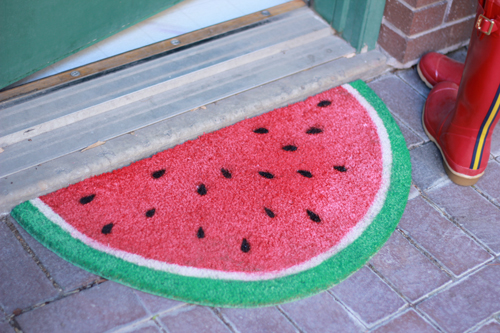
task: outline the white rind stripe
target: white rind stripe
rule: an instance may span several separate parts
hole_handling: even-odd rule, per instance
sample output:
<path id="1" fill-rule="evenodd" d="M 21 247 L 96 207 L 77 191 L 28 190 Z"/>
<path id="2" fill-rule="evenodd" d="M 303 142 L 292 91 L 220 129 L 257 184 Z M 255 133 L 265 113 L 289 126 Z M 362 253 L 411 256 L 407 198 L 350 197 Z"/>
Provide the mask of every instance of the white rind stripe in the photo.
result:
<path id="1" fill-rule="evenodd" d="M 36 207 L 50 220 L 67 232 L 74 238 L 79 240 L 88 246 L 131 263 L 157 270 L 184 276 L 217 279 L 250 281 L 267 280 L 294 274 L 313 268 L 344 249 L 360 236 L 373 221 L 383 207 L 390 182 L 392 163 L 392 153 L 391 146 L 387 131 L 376 111 L 354 88 L 347 84 L 343 86 L 366 110 L 376 126 L 378 135 L 381 142 L 383 168 L 381 185 L 370 208 L 363 218 L 352 230 L 348 232 L 341 242 L 327 251 L 301 264 L 279 271 L 262 273 L 228 272 L 177 265 L 146 258 L 142 256 L 111 248 L 88 237 L 77 230 L 65 221 L 41 200 L 37 198 L 29 201 Z"/>

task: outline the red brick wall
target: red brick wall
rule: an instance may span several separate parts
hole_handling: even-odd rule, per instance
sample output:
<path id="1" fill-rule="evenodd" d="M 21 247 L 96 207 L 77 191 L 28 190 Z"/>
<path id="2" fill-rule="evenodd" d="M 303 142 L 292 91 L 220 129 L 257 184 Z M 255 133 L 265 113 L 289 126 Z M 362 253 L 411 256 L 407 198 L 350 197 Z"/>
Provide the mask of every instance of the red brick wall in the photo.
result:
<path id="1" fill-rule="evenodd" d="M 477 4 L 477 0 L 386 0 L 386 5 L 378 42 L 380 46 L 399 62 L 404 65 L 414 64 L 424 54 L 430 51 L 442 51 L 461 46 L 468 41 L 472 32 L 473 23 Z"/>

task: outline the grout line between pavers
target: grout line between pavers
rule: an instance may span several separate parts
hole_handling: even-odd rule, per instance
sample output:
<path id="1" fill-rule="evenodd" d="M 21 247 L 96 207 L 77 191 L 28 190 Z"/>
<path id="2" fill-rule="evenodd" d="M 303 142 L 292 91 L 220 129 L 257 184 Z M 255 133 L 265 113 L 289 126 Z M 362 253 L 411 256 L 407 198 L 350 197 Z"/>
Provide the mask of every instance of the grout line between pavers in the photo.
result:
<path id="1" fill-rule="evenodd" d="M 162 316 L 182 309 L 183 308 L 187 308 L 191 307 L 193 309 L 198 305 L 193 304 L 185 303 L 177 306 L 173 307 L 161 312 L 159 312 L 153 315 L 153 317 L 162 317 Z M 190 311 L 191 309 L 190 310 L 186 310 L 186 311 Z"/>
<path id="2" fill-rule="evenodd" d="M 305 331 L 293 320 L 291 318 L 285 311 L 285 310 L 280 307 L 282 306 L 276 306 L 277 310 L 293 325 L 291 326 L 294 326 L 298 332 L 303 333 L 305 333 Z"/>
<path id="3" fill-rule="evenodd" d="M 499 203 L 493 198 L 486 193 L 482 191 L 476 185 L 472 185 L 471 188 L 476 191 L 479 195 L 485 198 L 485 199 L 496 207 L 500 209 L 500 203 Z"/>
<path id="4" fill-rule="evenodd" d="M 500 312 L 496 312 L 498 313 L 495 313 L 483 320 L 477 323 L 473 326 L 464 332 L 465 333 L 471 333 L 476 332 L 482 327 L 488 324 L 493 322 L 497 322 L 496 317 Z"/>
<path id="5" fill-rule="evenodd" d="M 480 246 L 491 255 L 494 257 L 497 257 L 494 251 L 489 248 L 486 244 L 479 239 L 471 232 L 454 219 L 454 217 L 447 212 L 437 204 L 429 198 L 425 192 L 421 190 L 417 187 L 421 193 L 421 197 L 432 207 L 444 217 L 455 225 Z"/>
<path id="6" fill-rule="evenodd" d="M 392 289 L 404 300 L 408 303 L 409 308 L 413 309 L 418 314 L 426 321 L 430 324 L 440 332 L 446 332 L 442 328 L 424 313 L 417 308 L 418 304 L 424 300 L 423 298 L 428 298 L 434 296 L 434 294 L 440 292 L 447 284 L 435 289 L 429 293 L 421 297 L 415 301 L 411 301 L 408 297 L 401 292 L 381 273 L 371 264 L 366 265 L 377 275 Z"/>
<path id="7" fill-rule="evenodd" d="M 482 267 L 495 260 L 495 256 L 494 255 L 487 260 L 472 267 L 466 270 L 458 275 L 449 270 L 445 264 L 444 264 L 432 254 L 426 250 L 424 246 L 414 239 L 405 231 L 399 228 L 396 229 L 403 235 L 411 244 L 425 255 L 437 266 L 446 273 L 452 277 L 453 283 L 473 273 Z"/>
<path id="8" fill-rule="evenodd" d="M 23 331 L 21 327 L 17 321 L 14 317 L 9 320 L 9 325 L 13 328 L 16 333 L 23 333 Z"/>
<path id="9" fill-rule="evenodd" d="M 137 294 L 134 289 L 132 289 L 132 293 L 133 293 L 135 297 L 138 302 L 143 308 L 148 315 L 152 316 L 154 315 L 145 304 L 142 300 Z"/>
<path id="10" fill-rule="evenodd" d="M 34 252 L 11 221 L 9 221 L 8 215 L 4 220 L 4 221 L 8 227 L 15 237 L 19 242 L 23 248 L 28 254 L 49 280 L 56 289 L 61 293 L 63 292 L 63 288 L 58 284 L 47 269 L 41 262 Z"/>
<path id="11" fill-rule="evenodd" d="M 11 320 L 18 316 L 27 312 L 32 311 L 47 305 L 51 303 L 55 302 L 80 292 L 91 288 L 104 282 L 108 281 L 108 280 L 101 278 L 101 280 L 96 280 L 84 286 L 82 286 L 76 289 L 66 293 L 62 293 L 58 296 L 52 299 L 39 303 L 29 306 L 23 309 L 19 309 L 22 310 L 18 313 L 10 315 Z"/>
<path id="12" fill-rule="evenodd" d="M 152 318 L 150 316 L 146 316 L 146 317 L 124 324 L 114 327 L 106 331 L 103 332 L 106 333 L 124 333 L 131 332 L 143 324 L 148 323 L 146 322 L 151 321 Z"/>
<path id="13" fill-rule="evenodd" d="M 231 332 L 236 333 L 240 333 L 239 330 L 237 330 L 234 324 L 227 318 L 223 315 L 219 308 L 217 308 L 209 307 L 210 310 L 215 313 L 215 314 L 226 326 Z"/>
<path id="14" fill-rule="evenodd" d="M 356 324 L 357 322 L 359 327 L 360 326 L 367 330 L 369 329 L 367 324 L 358 316 L 358 314 L 338 298 L 331 290 L 327 290 L 327 293 L 342 307 L 349 317 L 355 321 Z"/>
<path id="15" fill-rule="evenodd" d="M 398 74 L 400 72 L 401 72 L 409 70 L 413 70 L 413 66 L 407 69 L 402 70 L 398 70 L 397 73 L 394 74 L 405 83 L 413 90 L 418 94 L 424 98 L 427 99 L 427 96 L 423 94 L 410 82 L 403 77 Z"/>
<path id="16" fill-rule="evenodd" d="M 430 324 L 431 326 L 435 326 L 426 319 L 428 318 L 424 318 L 413 306 L 408 306 L 406 309 L 400 312 L 394 313 L 394 314 L 387 317 L 380 323 L 370 328 L 370 332 L 372 332 L 383 326 L 396 319 L 400 317 L 413 310 L 414 311 L 426 322 Z M 434 327 L 440 331 L 442 329 Z"/>
<path id="17" fill-rule="evenodd" d="M 161 322 L 158 322 L 158 319 L 156 315 L 154 316 L 153 316 L 152 320 L 160 331 L 160 332 L 165 333 L 169 333 L 168 329 L 163 326 Z"/>
<path id="18" fill-rule="evenodd" d="M 446 332 L 435 320 L 426 313 L 422 311 L 416 306 L 415 305 L 414 309 L 417 314 L 426 322 L 428 323 L 436 329 L 437 331 L 442 332 Z"/>
<path id="19" fill-rule="evenodd" d="M 408 131 L 409 131 L 417 137 L 423 141 L 407 146 L 408 150 L 412 150 L 421 146 L 427 143 L 428 142 L 426 138 L 422 138 L 417 132 L 415 132 L 413 128 L 395 113 L 388 107 L 387 107 L 392 117 L 398 120 L 401 124 L 405 126 Z"/>
<path id="20" fill-rule="evenodd" d="M 403 230 L 398 227 L 395 229 L 414 247 L 426 257 L 436 266 L 442 271 L 450 277 L 453 282 L 456 278 L 455 275 L 450 271 L 449 271 L 447 267 L 441 263 L 431 254 L 423 247 L 419 244 L 412 238 Z"/>

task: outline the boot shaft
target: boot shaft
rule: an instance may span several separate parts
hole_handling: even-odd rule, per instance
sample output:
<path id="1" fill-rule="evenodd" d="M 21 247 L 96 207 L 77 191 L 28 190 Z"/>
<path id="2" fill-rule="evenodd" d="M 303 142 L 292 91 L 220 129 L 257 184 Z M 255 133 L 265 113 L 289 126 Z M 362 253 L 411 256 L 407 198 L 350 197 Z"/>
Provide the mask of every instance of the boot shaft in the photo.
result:
<path id="1" fill-rule="evenodd" d="M 470 169 L 476 170 L 480 168 L 481 164 L 487 163 L 488 157 L 482 158 L 485 152 L 489 152 L 491 135 L 499 119 L 500 107 L 500 0 L 486 0 L 479 3 L 476 19 L 469 46 L 463 74 L 457 98 L 456 111 L 450 120 L 454 128 L 463 128 L 469 135 L 473 135 L 474 148 L 470 162 Z"/>

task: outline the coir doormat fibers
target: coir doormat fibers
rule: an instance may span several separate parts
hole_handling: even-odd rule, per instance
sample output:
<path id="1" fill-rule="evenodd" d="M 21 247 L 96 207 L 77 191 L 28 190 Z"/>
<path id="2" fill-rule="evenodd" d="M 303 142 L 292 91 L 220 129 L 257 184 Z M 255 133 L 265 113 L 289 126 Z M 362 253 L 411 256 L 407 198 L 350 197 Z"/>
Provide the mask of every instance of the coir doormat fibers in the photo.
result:
<path id="1" fill-rule="evenodd" d="M 399 129 L 383 103 L 363 81 L 357 81 L 319 94 L 303 101 L 236 124 L 167 150 L 118 170 L 88 179 L 55 192 L 24 203 L 14 208 L 11 214 L 32 236 L 65 259 L 93 273 L 147 292 L 197 304 L 227 307 L 265 306 L 293 300 L 315 294 L 336 284 L 359 268 L 383 245 L 395 228 L 403 212 L 408 196 L 411 174 L 409 154 Z"/>

